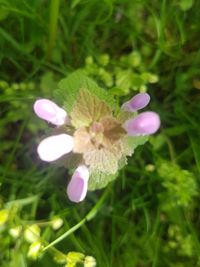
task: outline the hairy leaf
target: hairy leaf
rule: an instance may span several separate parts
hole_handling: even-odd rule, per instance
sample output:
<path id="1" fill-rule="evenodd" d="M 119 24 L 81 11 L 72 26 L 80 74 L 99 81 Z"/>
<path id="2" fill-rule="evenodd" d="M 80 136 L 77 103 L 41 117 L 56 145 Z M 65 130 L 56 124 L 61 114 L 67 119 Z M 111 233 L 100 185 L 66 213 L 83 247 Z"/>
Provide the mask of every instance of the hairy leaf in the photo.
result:
<path id="1" fill-rule="evenodd" d="M 106 104 L 112 108 L 114 108 L 115 104 L 114 98 L 107 91 L 100 87 L 91 79 L 87 77 L 84 71 L 80 70 L 78 70 L 69 75 L 68 76 L 68 77 L 60 81 L 58 85 L 59 89 L 58 88 L 55 92 L 55 96 L 60 103 L 64 105 L 65 109 L 70 113 L 72 111 L 73 107 L 77 100 L 80 89 L 84 88 L 88 90 L 91 94 L 96 96 L 100 99 L 104 101 Z"/>
<path id="2" fill-rule="evenodd" d="M 108 105 L 106 103 L 90 93 L 87 89 L 80 89 L 76 102 L 71 113 L 70 113 L 72 125 L 77 128 L 88 126 L 93 122 L 97 122 L 103 117 L 108 116 L 112 114 L 112 112 Z"/>
<path id="3" fill-rule="evenodd" d="M 117 172 L 114 174 L 109 174 L 109 175 L 103 172 L 101 172 L 97 170 L 92 170 L 90 174 L 89 182 L 88 186 L 88 190 L 92 191 L 94 190 L 101 189 L 107 186 L 107 184 L 117 178 L 118 172 Z"/>

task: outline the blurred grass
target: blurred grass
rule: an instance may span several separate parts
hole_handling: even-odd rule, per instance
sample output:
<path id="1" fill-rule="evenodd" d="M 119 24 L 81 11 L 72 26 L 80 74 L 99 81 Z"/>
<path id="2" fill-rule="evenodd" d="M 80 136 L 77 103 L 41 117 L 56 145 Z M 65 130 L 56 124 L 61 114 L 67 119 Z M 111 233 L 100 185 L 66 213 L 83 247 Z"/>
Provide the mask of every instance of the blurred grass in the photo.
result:
<path id="1" fill-rule="evenodd" d="M 50 220 L 53 215 L 60 216 L 64 222 L 63 227 L 56 232 L 47 227 L 43 232 L 42 238 L 50 242 L 81 220 L 99 199 L 102 192 L 89 193 L 88 198 L 80 205 L 70 204 L 65 195 L 67 173 L 65 169 L 60 169 L 41 163 L 36 156 L 36 146 L 45 126 L 36 119 L 32 113 L 32 104 L 36 98 L 42 96 L 51 97 L 54 84 L 72 70 L 83 66 L 87 55 L 96 58 L 103 53 L 108 53 L 116 66 L 119 57 L 136 50 L 142 55 L 144 70 L 150 71 L 159 75 L 159 83 L 147 86 L 152 99 L 150 108 L 161 115 L 162 127 L 160 133 L 152 137 L 148 144 L 136 150 L 135 154 L 129 161 L 129 165 L 121 172 L 119 177 L 111 186 L 111 193 L 93 220 L 85 224 L 76 232 L 60 243 L 56 247 L 65 253 L 71 250 L 76 250 L 95 257 L 99 267 L 134 267 L 182 267 L 200 266 L 199 221 L 199 184 L 200 158 L 199 145 L 200 129 L 199 125 L 200 103 L 200 57 L 199 42 L 200 28 L 199 19 L 200 1 L 183 0 L 161 1 L 140 0 L 136 1 L 120 0 L 81 0 L 67 1 L 61 0 L 57 16 L 56 9 L 51 9 L 49 1 L 0 0 L 0 80 L 8 82 L 8 86 L 0 85 L 0 138 L 1 142 L 0 157 L 0 173 L 1 189 L 0 204 L 2 208 L 10 201 L 16 201 L 17 211 L 15 220 L 8 223 L 10 228 L 19 223 L 23 225 L 34 223 L 43 220 Z M 26 259 L 27 247 L 21 239 L 14 243 L 7 230 L 1 229 L 0 261 L 2 266 L 20 267 L 25 266 L 56 266 L 51 257 L 47 254 L 35 262 Z M 19 208 L 17 200 L 28 198 L 35 195 L 39 196 L 31 203 Z M 180 202 L 179 196 L 191 199 L 187 204 Z M 161 164 L 166 164 L 167 171 L 161 172 Z M 33 82 L 32 90 L 27 84 Z M 190 180 L 197 186 L 191 187 Z M 188 171 L 188 180 L 184 170 Z M 49 72 L 54 74 L 47 77 Z"/>

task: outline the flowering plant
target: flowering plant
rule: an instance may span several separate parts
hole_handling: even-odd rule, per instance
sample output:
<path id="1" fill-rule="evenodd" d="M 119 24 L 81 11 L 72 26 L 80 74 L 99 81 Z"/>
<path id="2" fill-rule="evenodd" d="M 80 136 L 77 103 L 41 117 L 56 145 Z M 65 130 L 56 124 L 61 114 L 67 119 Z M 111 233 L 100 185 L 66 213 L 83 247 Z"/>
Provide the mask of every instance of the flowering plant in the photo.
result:
<path id="1" fill-rule="evenodd" d="M 40 99 L 35 102 L 34 107 L 35 113 L 41 118 L 56 126 L 53 130 L 51 135 L 41 141 L 37 149 L 39 157 L 44 161 L 57 163 L 75 169 L 67 188 L 67 193 L 70 200 L 74 202 L 79 202 L 83 200 L 87 194 L 87 190 L 93 190 L 105 187 L 109 182 L 117 177 L 118 172 L 123 166 L 127 164 L 127 156 L 131 156 L 137 146 L 143 144 L 147 139 L 149 134 L 155 133 L 160 128 L 160 119 L 157 113 L 150 111 L 144 112 L 137 115 L 137 111 L 145 107 L 150 102 L 150 96 L 146 93 L 142 93 L 138 94 L 119 108 L 116 104 L 113 96 L 103 89 L 90 79 L 84 75 L 83 71 L 77 71 L 66 78 L 59 83 L 59 89 L 54 93 L 58 101 L 62 102 L 63 109 L 49 99 Z"/>

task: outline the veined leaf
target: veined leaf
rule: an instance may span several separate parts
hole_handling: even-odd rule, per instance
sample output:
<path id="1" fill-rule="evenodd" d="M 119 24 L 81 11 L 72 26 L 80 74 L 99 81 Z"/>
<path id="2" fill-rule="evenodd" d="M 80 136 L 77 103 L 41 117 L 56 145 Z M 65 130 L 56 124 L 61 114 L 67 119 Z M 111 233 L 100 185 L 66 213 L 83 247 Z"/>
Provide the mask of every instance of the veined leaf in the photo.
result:
<path id="1" fill-rule="evenodd" d="M 109 174 L 109 175 L 105 173 L 101 172 L 97 170 L 92 170 L 90 174 L 89 182 L 88 186 L 88 190 L 92 191 L 94 190 L 101 189 L 107 186 L 107 184 L 117 178 L 118 172 L 117 172 L 114 174 Z"/>
<path id="2" fill-rule="evenodd" d="M 85 71 L 79 70 L 78 70 L 69 75 L 68 77 L 60 81 L 58 85 L 59 89 L 58 88 L 55 92 L 55 96 L 60 103 L 60 104 L 64 104 L 65 109 L 70 113 L 72 111 L 73 107 L 77 100 L 79 92 L 82 88 L 87 89 L 90 93 L 90 94 L 94 95 L 105 102 L 106 104 L 112 108 L 114 108 L 115 104 L 115 102 L 113 96 L 105 90 L 97 85 L 92 79 L 88 78 L 84 72 Z"/>
<path id="3" fill-rule="evenodd" d="M 117 172 L 118 168 L 118 162 L 119 158 L 113 153 L 108 150 L 104 149 L 96 150 L 98 149 L 91 151 L 87 152 L 89 153 L 84 153 L 83 157 L 85 161 L 86 164 L 90 166 L 91 169 L 96 170 L 103 172 L 103 171 L 108 174 L 113 174 Z"/>
<path id="4" fill-rule="evenodd" d="M 127 136 L 126 138 L 128 146 L 129 144 L 130 149 L 134 150 L 137 146 L 142 145 L 147 142 L 149 137 L 147 136 Z"/>
<path id="5" fill-rule="evenodd" d="M 97 122 L 103 117 L 108 116 L 112 114 L 112 112 L 108 105 L 106 103 L 90 93 L 87 89 L 80 89 L 76 102 L 74 105 L 72 112 L 70 113 L 72 125 L 77 128 L 88 126 L 93 122 Z"/>

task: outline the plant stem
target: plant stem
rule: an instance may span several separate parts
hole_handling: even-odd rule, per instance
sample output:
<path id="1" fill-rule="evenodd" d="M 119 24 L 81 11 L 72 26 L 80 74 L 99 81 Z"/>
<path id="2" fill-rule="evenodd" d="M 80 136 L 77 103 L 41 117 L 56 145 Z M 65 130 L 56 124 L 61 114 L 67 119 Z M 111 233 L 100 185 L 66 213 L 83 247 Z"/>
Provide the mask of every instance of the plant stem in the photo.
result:
<path id="1" fill-rule="evenodd" d="M 96 204 L 84 218 L 78 223 L 71 228 L 66 232 L 52 242 L 46 246 L 43 250 L 44 251 L 50 248 L 61 241 L 74 232 L 82 226 L 85 222 L 89 221 L 94 218 L 96 214 L 103 204 L 107 196 L 110 191 L 110 187 L 107 187 L 103 194 Z"/>
<path id="2" fill-rule="evenodd" d="M 47 47 L 46 58 L 49 62 L 51 60 L 52 52 L 52 50 L 54 46 L 56 40 L 57 28 L 58 23 L 59 11 L 60 0 L 51 0 L 50 6 L 50 10 L 49 27 L 49 39 Z"/>

